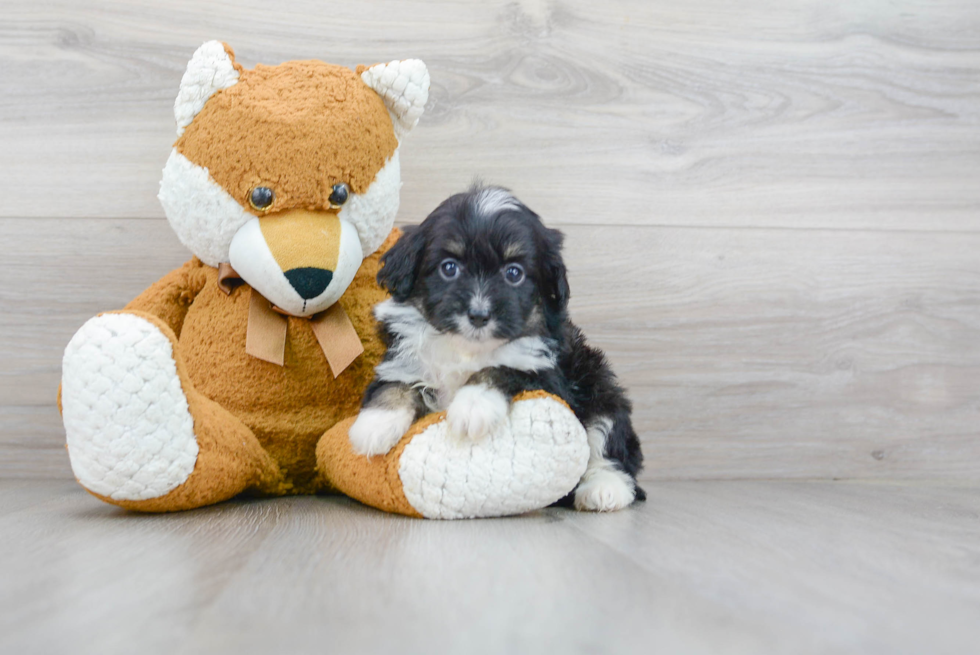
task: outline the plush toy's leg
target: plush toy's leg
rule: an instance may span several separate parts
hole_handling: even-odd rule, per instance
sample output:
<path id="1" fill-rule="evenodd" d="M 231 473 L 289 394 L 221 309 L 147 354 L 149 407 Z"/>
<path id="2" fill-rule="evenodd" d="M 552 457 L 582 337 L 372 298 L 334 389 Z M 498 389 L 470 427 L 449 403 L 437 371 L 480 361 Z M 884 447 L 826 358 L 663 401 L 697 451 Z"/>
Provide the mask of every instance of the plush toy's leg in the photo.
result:
<path id="1" fill-rule="evenodd" d="M 217 404 L 196 392 L 174 350 L 176 339 L 171 329 L 152 315 L 136 312 L 105 313 L 88 321 L 75 335 L 66 349 L 63 364 L 61 404 L 72 468 L 81 485 L 102 500 L 130 509 L 153 512 L 189 509 L 225 500 L 249 488 L 272 491 L 280 479 L 278 468 L 247 427 Z"/>
<path id="2" fill-rule="evenodd" d="M 318 468 L 327 484 L 364 503 L 387 511 L 425 518 L 468 518 L 513 515 L 548 506 L 566 495 L 574 488 L 585 471 L 590 453 L 585 430 L 564 402 L 543 392 L 531 392 L 515 398 L 508 423 L 480 442 L 460 441 L 449 434 L 443 413 L 430 415 L 417 422 L 388 454 L 370 458 L 353 453 L 347 435 L 354 417 L 337 424 L 321 438 L 317 450 Z"/>

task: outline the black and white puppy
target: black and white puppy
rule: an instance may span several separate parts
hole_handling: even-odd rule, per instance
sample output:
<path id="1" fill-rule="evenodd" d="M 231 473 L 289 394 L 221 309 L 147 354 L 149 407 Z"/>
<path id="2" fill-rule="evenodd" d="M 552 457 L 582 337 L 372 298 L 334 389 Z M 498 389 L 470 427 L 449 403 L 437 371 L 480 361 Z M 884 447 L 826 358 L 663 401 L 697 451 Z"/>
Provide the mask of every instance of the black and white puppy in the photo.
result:
<path id="1" fill-rule="evenodd" d="M 567 317 L 569 289 L 561 253 L 563 233 L 545 227 L 537 215 L 503 188 L 485 187 L 454 195 L 438 206 L 419 226 L 406 228 L 400 240 L 384 255 L 377 282 L 393 296 L 374 309 L 387 352 L 364 396 L 363 408 L 349 432 L 355 451 L 369 456 L 390 451 L 415 420 L 432 411 L 446 410 L 449 429 L 461 438 L 482 439 L 507 419 L 512 396 L 526 390 L 544 390 L 563 398 L 586 428 L 591 451 L 587 470 L 575 491 L 562 501 L 582 510 L 616 511 L 646 497 L 634 480 L 642 464 L 642 452 L 630 419 L 631 405 L 600 350 L 588 346 L 581 332 Z"/>

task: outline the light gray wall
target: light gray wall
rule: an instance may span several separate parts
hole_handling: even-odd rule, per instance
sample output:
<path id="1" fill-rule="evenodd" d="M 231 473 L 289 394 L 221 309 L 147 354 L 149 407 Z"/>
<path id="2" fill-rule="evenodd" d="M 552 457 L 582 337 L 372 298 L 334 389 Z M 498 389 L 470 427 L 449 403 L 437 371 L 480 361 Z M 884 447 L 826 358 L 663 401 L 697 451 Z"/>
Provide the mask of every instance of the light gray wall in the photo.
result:
<path id="1" fill-rule="evenodd" d="M 175 135 L 171 105 L 186 61 L 201 42 L 217 37 L 232 44 L 244 66 L 308 57 L 349 65 L 416 56 L 428 62 L 433 84 L 429 109 L 403 149 L 403 223 L 417 222 L 445 196 L 466 186 L 476 176 L 510 187 L 552 225 L 566 230 L 575 320 L 607 351 L 633 399 L 648 461 L 646 478 L 978 478 L 980 469 L 980 6 L 973 0 L 922 2 L 730 2 L 561 0 L 554 2 L 180 2 L 3 2 L 4 27 L 0 35 L 0 245 L 0 476 L 70 476 L 55 399 L 62 349 L 78 325 L 100 310 L 116 308 L 189 256 L 165 223 L 156 196 L 159 174 Z"/>

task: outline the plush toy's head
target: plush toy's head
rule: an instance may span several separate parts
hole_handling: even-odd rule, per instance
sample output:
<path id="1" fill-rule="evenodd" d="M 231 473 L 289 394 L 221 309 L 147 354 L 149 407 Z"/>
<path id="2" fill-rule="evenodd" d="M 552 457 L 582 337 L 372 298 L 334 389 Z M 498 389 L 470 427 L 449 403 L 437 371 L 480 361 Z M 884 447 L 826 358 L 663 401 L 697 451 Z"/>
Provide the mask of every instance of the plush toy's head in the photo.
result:
<path id="1" fill-rule="evenodd" d="M 164 169 L 159 197 L 170 223 L 182 242 L 207 265 L 229 263 L 245 281 L 285 312 L 306 317 L 330 307 L 346 289 L 364 257 L 377 250 L 392 228 L 398 206 L 400 181 L 398 141 L 416 125 L 428 96 L 429 76 L 421 60 L 404 60 L 351 70 L 317 61 L 297 61 L 246 70 L 236 63 L 231 48 L 213 40 L 198 48 L 187 67 L 175 105 L 178 139 Z"/>

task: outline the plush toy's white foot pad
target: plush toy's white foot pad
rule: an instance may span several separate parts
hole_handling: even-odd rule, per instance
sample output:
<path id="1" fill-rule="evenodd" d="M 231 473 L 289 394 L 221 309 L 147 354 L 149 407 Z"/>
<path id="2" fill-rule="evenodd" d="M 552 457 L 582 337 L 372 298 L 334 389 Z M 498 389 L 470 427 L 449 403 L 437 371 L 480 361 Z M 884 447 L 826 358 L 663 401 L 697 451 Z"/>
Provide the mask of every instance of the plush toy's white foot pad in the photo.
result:
<path id="1" fill-rule="evenodd" d="M 513 403 L 509 419 L 481 441 L 459 440 L 450 433 L 447 420 L 435 423 L 413 437 L 405 448 L 399 463 L 399 473 L 405 496 L 411 505 L 426 518 L 450 519 L 512 515 L 547 506 L 563 497 L 574 488 L 585 471 L 589 456 L 589 449 L 585 429 L 566 406 L 551 398 L 530 398 Z"/>
<path id="2" fill-rule="evenodd" d="M 144 319 L 130 314 L 107 314 L 89 320 L 73 337 L 66 349 L 63 361 L 62 394 L 63 417 L 72 469 L 80 483 L 93 492 L 118 500 L 144 500 L 164 495 L 184 482 L 195 468 L 198 452 L 192 418 L 177 372 L 170 340 L 156 326 Z"/>

